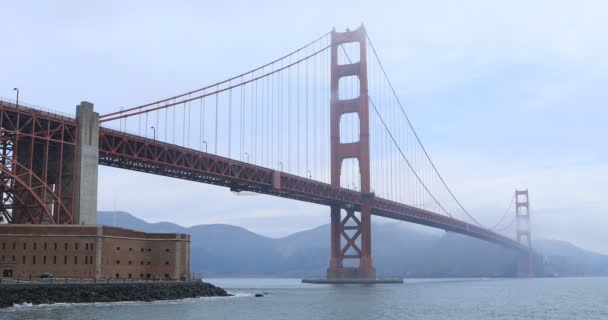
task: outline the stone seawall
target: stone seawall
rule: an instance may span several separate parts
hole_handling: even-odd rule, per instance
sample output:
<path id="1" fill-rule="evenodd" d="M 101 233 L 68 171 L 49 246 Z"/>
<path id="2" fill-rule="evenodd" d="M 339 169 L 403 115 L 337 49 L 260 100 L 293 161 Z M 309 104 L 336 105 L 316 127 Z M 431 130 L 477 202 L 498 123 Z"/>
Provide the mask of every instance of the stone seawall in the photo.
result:
<path id="1" fill-rule="evenodd" d="M 225 290 L 207 283 L 198 282 L 194 283 L 145 283 L 123 284 L 9 284 L 0 286 L 0 308 L 10 307 L 16 304 L 28 303 L 35 304 L 72 303 L 108 302 L 129 301 L 145 301 L 170 300 L 199 297 L 222 296 L 228 296 Z"/>

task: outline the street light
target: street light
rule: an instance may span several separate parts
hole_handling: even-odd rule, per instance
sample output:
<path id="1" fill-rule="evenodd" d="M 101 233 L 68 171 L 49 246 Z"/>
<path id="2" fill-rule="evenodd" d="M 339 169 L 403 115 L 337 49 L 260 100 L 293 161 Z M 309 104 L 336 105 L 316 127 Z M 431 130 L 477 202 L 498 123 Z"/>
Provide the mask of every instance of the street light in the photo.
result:
<path id="1" fill-rule="evenodd" d="M 18 109 L 19 105 L 19 89 L 15 87 L 15 88 L 12 89 L 15 91 L 16 91 L 16 105 Z"/>
<path id="2" fill-rule="evenodd" d="M 153 138 L 155 142 L 156 139 L 156 128 L 153 126 L 152 126 L 149 128 L 153 130 Z"/>
<path id="3" fill-rule="evenodd" d="M 207 144 L 206 140 L 203 140 L 202 142 L 202 146 L 204 146 L 204 152 L 207 152 Z"/>
<path id="4" fill-rule="evenodd" d="M 280 171 L 283 171 L 283 162 L 279 162 Z"/>
<path id="5" fill-rule="evenodd" d="M 243 154 L 245 155 L 247 159 L 246 162 L 249 162 L 249 154 L 250 153 L 246 152 Z"/>

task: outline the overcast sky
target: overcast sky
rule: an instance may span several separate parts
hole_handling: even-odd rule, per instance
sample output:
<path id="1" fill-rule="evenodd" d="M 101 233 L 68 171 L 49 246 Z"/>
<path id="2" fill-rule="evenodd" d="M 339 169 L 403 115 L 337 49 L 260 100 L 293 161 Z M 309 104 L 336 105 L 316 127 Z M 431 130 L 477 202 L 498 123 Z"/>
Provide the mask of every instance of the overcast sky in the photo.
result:
<path id="1" fill-rule="evenodd" d="M 1 1 L 0 97 L 14 98 L 13 87 L 20 87 L 22 101 L 73 114 L 75 105 L 84 100 L 93 102 L 97 111 L 103 113 L 165 97 L 221 80 L 265 63 L 333 29 L 356 28 L 364 22 L 399 95 L 434 161 L 463 204 L 483 223 L 492 224 L 505 211 L 515 188 L 529 188 L 532 205 L 534 236 L 566 240 L 593 250 L 608 253 L 608 199 L 605 185 L 608 180 L 607 122 L 608 118 L 608 4 L 604 1 L 504 1 L 502 5 L 495 1 L 327 1 L 177 1 L 165 2 L 143 1 L 46 1 Z M 268 236 L 280 236 L 329 222 L 328 208 L 288 200 L 257 196 L 235 196 L 226 189 L 109 168 L 100 169 L 99 210 L 118 209 L 150 221 L 170 221 L 185 225 L 216 223 L 236 224 Z"/>

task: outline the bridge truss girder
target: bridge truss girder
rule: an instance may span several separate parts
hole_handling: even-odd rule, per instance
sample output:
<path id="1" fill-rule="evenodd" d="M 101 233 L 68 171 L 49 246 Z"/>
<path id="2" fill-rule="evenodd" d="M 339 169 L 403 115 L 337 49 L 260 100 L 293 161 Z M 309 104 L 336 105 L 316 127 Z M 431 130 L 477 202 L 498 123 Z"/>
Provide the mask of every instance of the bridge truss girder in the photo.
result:
<path id="1" fill-rule="evenodd" d="M 2 203 L 0 207 L 0 216 L 5 223 L 53 223 L 69 224 L 73 222 L 73 208 L 75 171 L 74 167 L 77 126 L 74 119 L 0 101 L 0 187 L 2 194 Z"/>

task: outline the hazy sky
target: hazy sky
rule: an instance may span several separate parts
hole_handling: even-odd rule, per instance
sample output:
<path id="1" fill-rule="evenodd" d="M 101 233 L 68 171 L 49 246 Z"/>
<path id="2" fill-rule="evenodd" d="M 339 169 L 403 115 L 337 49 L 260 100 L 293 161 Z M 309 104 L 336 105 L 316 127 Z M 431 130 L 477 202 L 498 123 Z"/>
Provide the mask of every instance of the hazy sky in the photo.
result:
<path id="1" fill-rule="evenodd" d="M 73 114 L 75 105 L 84 100 L 93 102 L 100 113 L 155 100 L 221 80 L 267 62 L 335 28 L 354 28 L 364 22 L 397 90 L 434 161 L 463 204 L 484 223 L 491 224 L 504 212 L 515 188 L 530 188 L 534 236 L 567 240 L 589 249 L 608 253 L 608 201 L 605 184 L 608 179 L 607 125 L 608 115 L 608 4 L 604 1 L 482 1 L 299 1 L 177 1 L 165 2 L 143 1 L 2 1 L 0 7 L 2 19 L 0 61 L 0 97 L 14 98 L 13 87 L 20 87 L 22 101 Z M 328 208 L 262 196 L 235 196 L 225 189 L 103 167 L 100 171 L 99 210 L 118 208 L 150 221 L 166 220 L 186 225 L 218 223 L 238 224 L 265 235 L 279 236 L 329 222 Z"/>

